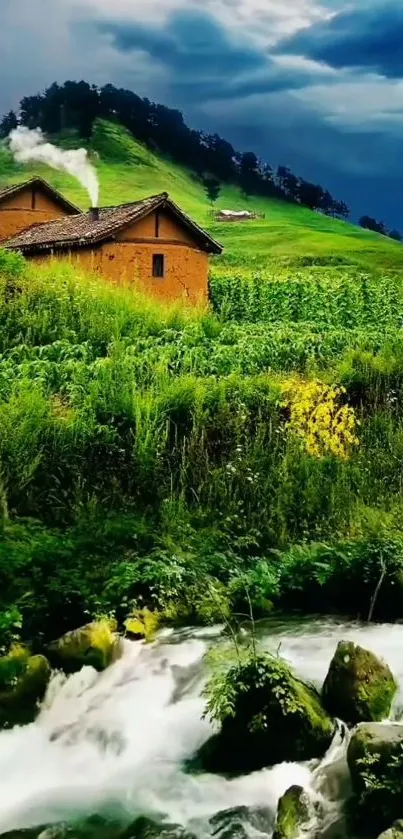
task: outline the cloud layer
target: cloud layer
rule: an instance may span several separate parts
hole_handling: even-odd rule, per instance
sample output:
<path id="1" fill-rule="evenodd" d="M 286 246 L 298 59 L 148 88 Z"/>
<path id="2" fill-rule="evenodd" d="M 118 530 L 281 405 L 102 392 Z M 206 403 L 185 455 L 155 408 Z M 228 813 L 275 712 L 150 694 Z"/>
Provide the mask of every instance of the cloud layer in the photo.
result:
<path id="1" fill-rule="evenodd" d="M 403 6 L 400 0 L 380 0 L 372 5 L 370 1 L 364 5 L 337 13 L 332 18 L 318 23 L 300 32 L 279 45 L 279 49 L 305 55 L 316 60 L 325 62 L 336 68 L 352 68 L 374 72 L 386 77 L 400 79 L 403 75 Z"/>
<path id="2" fill-rule="evenodd" d="M 351 0 L 347 9 L 344 0 L 227 0 L 149 0 L 142 4 L 124 0 L 38 0 L 27 8 L 27 0 L 2 0 L 2 24 L 0 42 L 3 71 L 0 80 L 0 111 L 16 105 L 21 96 L 33 93 L 54 81 L 83 77 L 100 84 L 111 82 L 183 110 L 192 125 L 221 133 L 240 148 L 252 148 L 271 161 L 290 165 L 303 176 L 320 180 L 349 201 L 354 211 L 382 214 L 388 223 L 403 226 L 398 195 L 403 189 L 401 150 L 403 135 L 403 7 L 400 0 Z"/>

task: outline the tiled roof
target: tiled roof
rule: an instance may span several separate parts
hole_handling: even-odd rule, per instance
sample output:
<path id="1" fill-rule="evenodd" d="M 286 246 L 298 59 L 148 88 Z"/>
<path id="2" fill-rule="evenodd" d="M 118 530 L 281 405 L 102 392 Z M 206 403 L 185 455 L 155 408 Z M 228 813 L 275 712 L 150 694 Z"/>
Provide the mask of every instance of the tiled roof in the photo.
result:
<path id="1" fill-rule="evenodd" d="M 190 231 L 202 249 L 212 253 L 221 253 L 223 247 L 194 222 L 169 198 L 166 192 L 142 200 L 113 207 L 100 208 L 98 218 L 95 217 L 93 211 L 43 224 L 36 225 L 6 241 L 3 246 L 12 249 L 18 249 L 23 252 L 71 249 L 93 245 L 112 239 L 116 233 L 157 209 L 168 209 L 184 227 Z"/>
<path id="2" fill-rule="evenodd" d="M 40 189 L 65 209 L 68 213 L 73 214 L 81 213 L 81 210 L 69 201 L 46 181 L 39 177 L 35 177 L 27 181 L 11 185 L 0 189 L 0 204 L 6 199 L 21 192 L 27 188 L 33 188 Z"/>

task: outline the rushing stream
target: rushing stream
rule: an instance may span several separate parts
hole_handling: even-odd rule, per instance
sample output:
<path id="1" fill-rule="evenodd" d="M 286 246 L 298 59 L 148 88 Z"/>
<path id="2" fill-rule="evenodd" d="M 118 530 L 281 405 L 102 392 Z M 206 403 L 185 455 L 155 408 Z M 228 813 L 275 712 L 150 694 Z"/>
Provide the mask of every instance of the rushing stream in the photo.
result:
<path id="1" fill-rule="evenodd" d="M 71 822 L 95 814 L 132 821 L 139 813 L 182 825 L 201 838 L 214 833 L 209 821 L 217 812 L 236 807 L 265 808 L 269 813 L 265 830 L 250 829 L 251 836 L 271 835 L 278 798 L 293 784 L 302 785 L 323 804 L 324 817 L 320 833 L 338 836 L 343 829 L 337 826 L 341 800 L 346 794 L 347 775 L 345 757 L 348 733 L 341 727 L 330 750 L 323 760 L 304 764 L 283 764 L 232 780 L 210 775 L 186 773 L 182 765 L 210 735 L 210 725 L 202 720 L 203 702 L 200 694 L 206 674 L 204 656 L 210 646 L 219 644 L 220 630 L 165 632 L 153 645 L 125 642 L 124 656 L 100 676 L 89 667 L 66 679 L 59 674 L 53 677 L 42 710 L 34 724 L 0 733 L 0 832 L 63 821 Z M 279 651 L 301 677 L 320 687 L 339 639 L 353 640 L 385 658 L 403 688 L 403 625 L 364 625 L 333 620 L 312 619 L 303 621 L 267 624 L 261 634 L 261 643 L 267 650 Z M 394 708 L 399 715 L 400 695 Z"/>

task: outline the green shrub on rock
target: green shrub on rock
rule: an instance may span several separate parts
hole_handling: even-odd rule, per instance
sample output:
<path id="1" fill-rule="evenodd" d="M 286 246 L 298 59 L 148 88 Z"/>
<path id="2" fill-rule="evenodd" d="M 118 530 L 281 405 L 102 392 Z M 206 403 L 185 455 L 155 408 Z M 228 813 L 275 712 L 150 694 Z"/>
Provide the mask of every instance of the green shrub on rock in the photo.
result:
<path id="1" fill-rule="evenodd" d="M 322 691 L 322 700 L 325 707 L 332 716 L 338 717 L 351 724 L 362 722 L 378 721 L 389 717 L 392 701 L 397 689 L 397 685 L 388 665 L 381 661 L 372 653 L 351 642 L 341 641 L 338 646 L 330 666 Z"/>
<path id="2" fill-rule="evenodd" d="M 347 756 L 351 777 L 354 796 L 354 810 L 356 825 L 359 829 L 374 835 L 387 828 L 401 816 L 403 805 L 403 726 L 398 724 L 367 723 L 358 726 L 351 738 Z"/>
<path id="3" fill-rule="evenodd" d="M 120 656 L 121 648 L 121 641 L 116 632 L 116 626 L 114 622 L 106 619 L 102 619 L 67 633 L 59 639 L 49 644 L 47 650 L 49 659 L 54 667 L 62 669 L 69 673 L 79 670 L 84 666 L 91 666 L 101 672 Z"/>
<path id="4" fill-rule="evenodd" d="M 206 689 L 207 702 L 206 713 L 212 720 L 220 723 L 220 731 L 203 746 L 199 753 L 199 761 L 208 771 L 227 772 L 251 771 L 280 762 L 304 760 L 322 756 L 330 744 L 333 736 L 334 724 L 322 707 L 317 693 L 294 676 L 286 663 L 268 654 L 249 655 L 226 671 L 213 677 Z"/>
<path id="5" fill-rule="evenodd" d="M 40 655 L 31 656 L 25 648 L 18 646 L 12 648 L 8 655 L 0 658 L 0 728 L 6 728 L 30 722 L 34 718 L 39 702 L 43 699 L 51 674 L 51 669 L 49 663 L 45 657 Z"/>

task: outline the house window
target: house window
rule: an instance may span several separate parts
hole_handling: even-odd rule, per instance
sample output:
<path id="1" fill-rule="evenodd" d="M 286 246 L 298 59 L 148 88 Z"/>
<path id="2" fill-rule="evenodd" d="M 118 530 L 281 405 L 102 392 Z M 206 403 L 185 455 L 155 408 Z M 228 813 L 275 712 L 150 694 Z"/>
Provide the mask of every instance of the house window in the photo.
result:
<path id="1" fill-rule="evenodd" d="M 165 262 L 164 255 L 160 254 L 154 254 L 153 257 L 152 274 L 154 278 L 163 278 L 165 274 Z"/>

